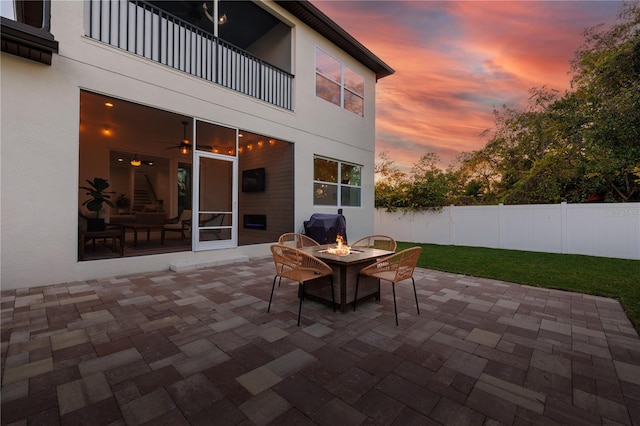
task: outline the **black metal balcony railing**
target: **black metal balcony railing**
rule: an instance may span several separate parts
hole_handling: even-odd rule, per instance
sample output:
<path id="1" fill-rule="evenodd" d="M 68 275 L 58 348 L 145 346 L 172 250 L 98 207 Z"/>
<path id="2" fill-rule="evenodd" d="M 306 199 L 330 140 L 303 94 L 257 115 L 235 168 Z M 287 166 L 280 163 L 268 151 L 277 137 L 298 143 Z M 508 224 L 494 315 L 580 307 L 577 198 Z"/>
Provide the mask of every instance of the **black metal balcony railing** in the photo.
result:
<path id="1" fill-rule="evenodd" d="M 88 36 L 95 39 L 154 61 L 256 98 L 288 110 L 292 110 L 292 85 L 293 75 L 265 62 L 243 50 L 230 44 L 191 24 L 143 1 L 133 0 L 89 0 L 86 8 Z"/>

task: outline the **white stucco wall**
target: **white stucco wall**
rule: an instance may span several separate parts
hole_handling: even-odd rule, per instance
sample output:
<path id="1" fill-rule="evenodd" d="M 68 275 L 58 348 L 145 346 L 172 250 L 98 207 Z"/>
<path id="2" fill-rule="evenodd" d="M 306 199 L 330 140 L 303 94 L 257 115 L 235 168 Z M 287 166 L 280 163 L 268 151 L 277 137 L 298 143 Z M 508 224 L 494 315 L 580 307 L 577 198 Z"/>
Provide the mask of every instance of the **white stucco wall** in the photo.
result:
<path id="1" fill-rule="evenodd" d="M 85 37 L 83 25 L 84 3 L 76 1 L 53 1 L 51 30 L 60 46 L 60 51 L 48 66 L 3 53 L 1 63 L 1 176 L 0 225 L 1 245 L 0 284 L 4 290 L 165 269 L 177 261 L 200 261 L 222 259 L 238 254 L 253 256 L 269 255 L 268 244 L 202 252 L 183 252 L 160 255 L 77 262 L 77 237 L 79 113 L 80 90 L 87 90 L 273 137 L 295 143 L 295 231 L 301 230 L 302 222 L 315 212 L 336 213 L 338 208 L 317 208 L 313 206 L 313 155 L 317 154 L 363 165 L 362 208 L 343 208 L 350 240 L 372 233 L 374 220 L 373 195 L 375 80 L 374 74 L 285 13 L 283 17 L 296 25 L 293 35 L 294 53 L 294 112 L 286 111 L 108 46 Z M 335 55 L 364 76 L 366 81 L 366 117 L 360 117 L 315 97 L 314 49 L 317 45 Z"/>

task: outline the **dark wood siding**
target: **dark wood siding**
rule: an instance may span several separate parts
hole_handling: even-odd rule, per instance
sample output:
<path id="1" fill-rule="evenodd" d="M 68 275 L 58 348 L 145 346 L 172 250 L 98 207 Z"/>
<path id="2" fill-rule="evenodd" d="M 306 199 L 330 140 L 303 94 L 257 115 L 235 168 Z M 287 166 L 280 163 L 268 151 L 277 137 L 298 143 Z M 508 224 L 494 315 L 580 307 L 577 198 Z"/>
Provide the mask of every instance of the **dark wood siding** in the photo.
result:
<path id="1" fill-rule="evenodd" d="M 294 202 L 294 183 L 293 144 L 281 141 L 270 142 L 268 138 L 264 138 L 262 146 L 253 143 L 253 149 L 249 150 L 245 148 L 239 155 L 239 220 L 238 245 L 244 245 L 275 242 L 282 233 L 293 231 Z M 265 190 L 261 192 L 242 192 L 242 172 L 249 169 L 265 168 Z M 245 215 L 266 215 L 266 229 L 245 228 L 243 219 Z"/>

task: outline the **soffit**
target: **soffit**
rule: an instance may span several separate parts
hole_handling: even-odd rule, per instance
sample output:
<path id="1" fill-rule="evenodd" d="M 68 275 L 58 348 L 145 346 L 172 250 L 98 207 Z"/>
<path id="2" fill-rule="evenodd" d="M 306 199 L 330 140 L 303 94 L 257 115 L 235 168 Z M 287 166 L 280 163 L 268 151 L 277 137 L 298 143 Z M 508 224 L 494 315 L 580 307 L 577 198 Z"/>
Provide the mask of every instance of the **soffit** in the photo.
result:
<path id="1" fill-rule="evenodd" d="M 274 2 L 295 16 L 323 36 L 373 71 L 378 79 L 391 75 L 395 72 L 392 68 L 375 55 L 321 11 L 306 0 L 289 1 L 285 0 L 274 0 Z"/>
<path id="2" fill-rule="evenodd" d="M 225 15 L 227 19 L 226 23 L 218 25 L 218 34 L 220 38 L 246 51 L 250 46 L 273 28 L 281 22 L 277 18 L 251 1 L 220 0 L 218 4 L 218 10 L 219 16 Z M 209 33 L 214 33 L 214 24 L 208 18 L 207 13 L 213 15 L 213 2 L 158 0 L 148 0 L 151 4 Z M 203 9 L 206 4 L 207 10 Z"/>

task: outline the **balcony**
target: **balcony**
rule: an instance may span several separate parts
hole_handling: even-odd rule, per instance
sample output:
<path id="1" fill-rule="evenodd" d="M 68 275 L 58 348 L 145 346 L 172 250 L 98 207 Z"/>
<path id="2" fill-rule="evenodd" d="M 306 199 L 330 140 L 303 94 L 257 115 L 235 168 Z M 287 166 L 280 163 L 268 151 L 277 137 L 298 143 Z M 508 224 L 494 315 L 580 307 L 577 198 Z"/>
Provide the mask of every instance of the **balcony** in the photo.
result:
<path id="1" fill-rule="evenodd" d="M 291 67 L 290 29 L 263 9 L 251 2 L 218 1 L 218 16 L 224 16 L 228 21 L 223 25 L 210 18 L 214 2 L 201 2 L 117 0 L 89 0 L 85 11 L 87 36 L 172 68 L 239 92 L 287 110 L 292 110 L 292 87 L 293 75 L 283 69 Z M 268 57 L 281 62 L 280 67 L 266 62 L 262 58 Z M 231 40 L 222 39 L 226 33 Z M 208 8 L 203 8 L 206 3 L 210 3 Z M 222 37 L 215 37 L 216 32 Z"/>

